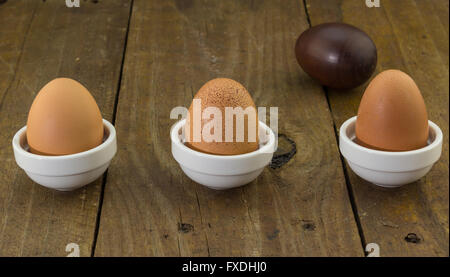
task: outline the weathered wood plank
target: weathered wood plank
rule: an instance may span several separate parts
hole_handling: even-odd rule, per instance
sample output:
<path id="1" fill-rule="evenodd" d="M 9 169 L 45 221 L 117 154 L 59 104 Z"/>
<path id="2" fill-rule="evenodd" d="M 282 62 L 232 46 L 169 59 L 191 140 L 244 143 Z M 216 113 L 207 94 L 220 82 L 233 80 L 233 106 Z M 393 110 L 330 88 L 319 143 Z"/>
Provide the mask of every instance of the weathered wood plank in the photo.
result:
<path id="1" fill-rule="evenodd" d="M 449 256 L 449 233 L 448 224 L 449 202 L 449 154 L 448 150 L 449 102 L 449 88 L 448 51 L 449 47 L 448 28 L 449 3 L 445 0 L 422 1 L 402 0 L 382 0 L 380 8 L 365 8 L 365 1 L 356 0 L 336 1 L 332 0 L 306 1 L 312 25 L 332 21 L 341 21 L 355 25 L 366 31 L 371 36 L 378 48 L 378 63 L 377 72 L 391 68 L 401 69 L 413 77 L 421 90 L 428 108 L 429 118 L 440 126 L 444 134 L 444 145 L 441 159 L 427 176 L 417 182 L 396 190 L 385 190 L 377 188 L 360 179 L 349 168 L 347 171 L 352 185 L 366 243 L 373 242 L 380 244 L 381 256 Z M 360 99 L 365 87 L 363 86 L 350 91 L 328 91 L 334 121 L 338 127 L 349 117 L 356 115 Z M 410 233 L 415 233 L 420 239 L 419 243 L 406 242 L 405 237 Z"/>
<path id="2" fill-rule="evenodd" d="M 131 21 L 117 114 L 116 128 L 119 139 L 119 152 L 109 170 L 95 255 L 100 256 L 200 256 L 204 255 L 219 256 L 269 256 L 273 255 L 292 256 L 363 256 L 363 251 L 348 196 L 333 129 L 333 125 L 325 96 L 320 87 L 301 72 L 296 62 L 293 48 L 297 37 L 308 25 L 302 3 L 296 0 L 283 1 L 283 5 L 270 1 L 221 1 L 183 0 L 157 1 L 135 0 Z M 188 107 L 194 94 L 206 81 L 219 76 L 232 78 L 244 84 L 249 90 L 258 106 L 279 106 L 279 130 L 297 143 L 298 153 L 280 169 L 267 168 L 257 180 L 245 187 L 221 192 L 210 190 L 192 182 L 183 173 L 171 156 L 169 132 L 174 120 L 169 119 L 170 110 L 178 105 Z"/>
<path id="3" fill-rule="evenodd" d="M 0 6 L 0 144 L 0 256 L 66 256 L 65 248 L 68 243 L 79 243 L 81 256 L 90 256 L 92 248 L 102 181 L 98 180 L 85 188 L 71 193 L 59 193 L 43 188 L 29 180 L 23 171 L 15 164 L 11 144 L 12 135 L 26 123 L 28 110 L 36 94 L 42 86 L 54 78 L 60 76 L 70 77 L 78 80 L 86 86 L 95 97 L 105 118 L 111 121 L 118 84 L 130 7 L 130 1 L 122 0 L 95 3 L 91 2 L 82 2 L 82 7 L 69 9 L 65 5 L 65 1 L 53 0 L 41 1 L 8 1 Z"/>
<path id="4" fill-rule="evenodd" d="M 2 99 L 6 91 L 13 81 L 25 38 L 28 33 L 30 25 L 36 9 L 39 4 L 36 2 L 14 1 L 5 5 L 6 2 L 0 5 L 0 27 L 1 25 L 0 42 L 0 99 Z"/>

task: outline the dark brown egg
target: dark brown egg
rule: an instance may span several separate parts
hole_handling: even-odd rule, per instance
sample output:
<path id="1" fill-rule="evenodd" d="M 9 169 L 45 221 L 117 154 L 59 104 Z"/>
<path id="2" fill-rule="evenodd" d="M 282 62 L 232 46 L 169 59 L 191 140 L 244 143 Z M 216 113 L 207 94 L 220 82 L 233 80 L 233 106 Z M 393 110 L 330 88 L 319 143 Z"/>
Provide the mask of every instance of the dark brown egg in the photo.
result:
<path id="1" fill-rule="evenodd" d="M 375 69 L 377 61 L 377 53 L 376 46 L 368 35 L 361 30 L 353 26 L 342 23 L 324 23 L 311 28 L 303 32 L 299 37 L 296 43 L 295 50 L 297 60 L 303 70 L 313 78 L 318 80 L 321 84 L 332 88 L 347 89 L 356 87 L 367 81 L 373 73 Z"/>

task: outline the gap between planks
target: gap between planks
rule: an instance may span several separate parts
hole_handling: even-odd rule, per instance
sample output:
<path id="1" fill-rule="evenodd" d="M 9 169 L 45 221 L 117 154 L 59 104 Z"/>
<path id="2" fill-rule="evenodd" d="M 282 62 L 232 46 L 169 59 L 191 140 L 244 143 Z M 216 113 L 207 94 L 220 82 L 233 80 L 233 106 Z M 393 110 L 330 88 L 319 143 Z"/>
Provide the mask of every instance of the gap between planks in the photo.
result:
<path id="1" fill-rule="evenodd" d="M 122 78 L 125 61 L 128 39 L 129 31 L 132 17 L 134 0 L 131 0 L 128 21 L 127 25 L 127 29 L 125 35 L 123 50 L 122 59 L 120 67 L 117 90 L 114 103 L 112 118 L 112 125 L 115 126 L 117 110 L 120 92 L 121 88 Z M 97 241 L 99 231 L 101 214 L 105 189 L 107 181 L 108 171 L 107 169 L 103 176 L 102 181 L 101 190 L 99 200 L 99 207 L 98 207 L 96 220 L 93 240 L 91 252 L 91 257 L 94 257 Z"/>
<path id="2" fill-rule="evenodd" d="M 348 174 L 346 165 L 344 160 L 340 152 L 339 147 L 339 135 L 335 120 L 333 114 L 327 88 L 324 86 L 321 87 L 325 95 L 333 125 L 334 133 L 338 148 L 339 155 L 341 163 L 346 185 L 347 191 L 349 198 L 352 210 L 357 227 L 359 236 L 361 241 L 361 245 L 364 253 L 366 254 L 365 246 L 367 245 L 360 219 L 358 215 L 358 210 L 354 196 L 353 190 L 350 181 Z M 304 8 L 308 23 L 310 28 L 312 27 L 311 21 L 306 0 L 299 0 L 303 2 Z"/>

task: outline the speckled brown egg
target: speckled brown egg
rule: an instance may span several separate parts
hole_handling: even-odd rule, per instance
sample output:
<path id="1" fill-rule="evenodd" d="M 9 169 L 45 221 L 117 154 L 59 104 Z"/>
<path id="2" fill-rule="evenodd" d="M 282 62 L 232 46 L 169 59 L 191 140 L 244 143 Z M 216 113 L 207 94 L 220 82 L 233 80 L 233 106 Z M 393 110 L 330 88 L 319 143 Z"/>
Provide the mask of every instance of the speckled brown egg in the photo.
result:
<path id="1" fill-rule="evenodd" d="M 33 102 L 29 112 L 27 124 L 27 141 L 32 153 L 43 155 L 66 155 L 73 154 L 89 150 L 101 144 L 103 139 L 104 131 L 102 116 L 95 100 L 86 88 L 77 81 L 67 78 L 57 78 L 45 85 L 36 96 Z"/>
<path id="2" fill-rule="evenodd" d="M 186 145 L 191 148 L 198 151 L 210 154 L 223 155 L 234 155 L 248 153 L 259 149 L 258 138 L 258 119 L 256 107 L 249 93 L 243 85 L 231 79 L 225 78 L 217 78 L 210 81 L 203 85 L 194 97 L 194 99 L 189 109 L 189 115 L 186 122 L 185 131 L 187 135 L 187 140 Z M 201 100 L 201 105 L 198 106 L 201 114 L 210 107 L 214 107 L 221 111 L 221 128 L 222 140 L 218 141 L 214 140 L 210 141 L 205 141 L 203 132 L 205 132 L 205 125 L 211 124 L 215 117 L 215 114 L 204 118 L 194 116 L 194 104 L 195 100 Z M 241 107 L 244 110 L 250 107 L 249 111 L 253 111 L 254 116 L 243 115 L 244 128 L 237 130 L 236 125 L 237 117 L 226 117 L 226 107 L 233 108 Z M 231 124 L 228 130 L 232 130 L 232 137 L 226 138 L 226 124 Z M 194 134 L 194 125 L 199 126 L 197 136 Z M 208 130 L 211 134 L 215 133 L 214 127 Z M 238 132 L 244 132 L 243 136 L 238 136 Z M 243 141 L 239 141 L 239 137 L 243 138 Z M 196 120 L 199 124 L 192 123 Z M 249 128 L 255 128 L 249 132 Z M 254 136 L 249 136 L 253 132 Z M 220 122 L 219 118 L 216 122 Z"/>
<path id="3" fill-rule="evenodd" d="M 370 83 L 366 89 L 362 98 L 359 108 L 356 123 L 356 132 L 357 142 L 362 145 L 374 149 L 388 151 L 406 151 L 418 149 L 426 146 L 429 133 L 428 118 L 424 100 L 418 87 L 412 78 L 404 72 L 397 70 L 387 70 L 377 75 Z"/>

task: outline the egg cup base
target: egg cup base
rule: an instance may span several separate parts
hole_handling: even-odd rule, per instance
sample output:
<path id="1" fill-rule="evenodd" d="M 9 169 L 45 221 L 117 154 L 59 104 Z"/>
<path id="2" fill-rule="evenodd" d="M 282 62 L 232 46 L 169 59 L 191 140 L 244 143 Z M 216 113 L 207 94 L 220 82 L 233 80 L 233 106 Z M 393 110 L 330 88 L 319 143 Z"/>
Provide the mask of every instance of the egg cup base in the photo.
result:
<path id="1" fill-rule="evenodd" d="M 205 174 L 191 170 L 188 168 L 180 165 L 181 168 L 186 175 L 192 180 L 204 186 L 214 190 L 225 190 L 240 187 L 252 182 L 254 180 L 261 174 L 264 168 L 244 174 L 240 175 L 227 175 L 229 176 L 211 175 Z"/>
<path id="2" fill-rule="evenodd" d="M 47 188 L 52 189 L 63 192 L 68 192 L 76 190 L 81 188 L 93 182 L 103 175 L 109 166 L 110 162 L 100 167 L 90 171 L 75 175 L 71 175 L 70 178 L 67 176 L 45 176 L 28 172 L 26 172 L 27 176 L 36 183 Z"/>
<path id="3" fill-rule="evenodd" d="M 375 172 L 372 170 L 361 167 L 353 163 L 348 161 L 349 166 L 355 174 L 374 185 L 385 188 L 397 188 L 402 186 L 408 184 L 412 183 L 418 180 L 427 174 L 433 166 L 430 166 L 412 171 L 400 172 Z"/>
<path id="4" fill-rule="evenodd" d="M 340 129 L 339 138 L 339 147 L 341 153 L 354 173 L 363 179 L 378 186 L 386 188 L 396 188 L 417 181 L 428 173 L 431 169 L 434 163 L 439 160 L 442 150 L 442 145 L 443 135 L 441 129 L 431 121 L 429 121 L 429 134 L 428 145 L 420 149 L 410 151 L 394 152 L 376 150 L 359 145 L 355 141 L 355 133 L 356 115 L 343 123 Z"/>
<path id="5" fill-rule="evenodd" d="M 208 154 L 194 150 L 185 145 L 182 129 L 185 125 L 184 119 L 174 124 L 171 130 L 172 154 L 184 173 L 193 181 L 214 190 L 224 190 L 239 187 L 247 184 L 255 180 L 262 172 L 272 159 L 275 147 L 275 136 L 272 130 L 268 126 L 259 121 L 260 137 L 260 146 L 258 150 L 245 154 L 224 156 Z"/>

